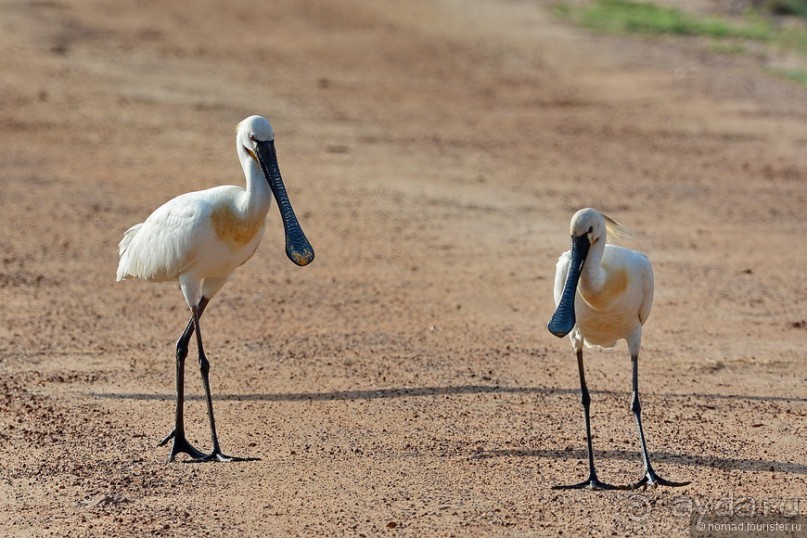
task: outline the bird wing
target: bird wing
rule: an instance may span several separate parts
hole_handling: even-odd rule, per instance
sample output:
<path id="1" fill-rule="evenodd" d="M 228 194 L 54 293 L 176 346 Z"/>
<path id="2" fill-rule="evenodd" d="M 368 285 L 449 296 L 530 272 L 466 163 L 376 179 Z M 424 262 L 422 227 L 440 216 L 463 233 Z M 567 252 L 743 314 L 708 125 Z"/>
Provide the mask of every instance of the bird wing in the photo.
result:
<path id="1" fill-rule="evenodd" d="M 642 286 L 642 301 L 639 312 L 639 319 L 642 326 L 646 322 L 649 316 L 653 301 L 654 289 L 654 277 L 652 267 L 647 257 L 644 254 L 638 253 L 636 254 L 641 257 L 644 270 L 642 272 L 641 282 Z"/>
<path id="2" fill-rule="evenodd" d="M 554 288 L 554 301 L 556 306 L 559 304 L 569 271 L 571 251 L 566 251 L 560 256 L 556 265 L 556 270 Z"/>
<path id="3" fill-rule="evenodd" d="M 119 245 L 120 260 L 117 276 L 118 281 L 129 277 L 135 277 L 147 280 L 161 281 L 174 279 L 193 263 L 198 253 L 198 246 L 209 231 L 209 216 L 212 209 L 210 202 L 197 191 L 176 197 L 155 210 L 143 223 L 135 225 L 126 231 Z"/>

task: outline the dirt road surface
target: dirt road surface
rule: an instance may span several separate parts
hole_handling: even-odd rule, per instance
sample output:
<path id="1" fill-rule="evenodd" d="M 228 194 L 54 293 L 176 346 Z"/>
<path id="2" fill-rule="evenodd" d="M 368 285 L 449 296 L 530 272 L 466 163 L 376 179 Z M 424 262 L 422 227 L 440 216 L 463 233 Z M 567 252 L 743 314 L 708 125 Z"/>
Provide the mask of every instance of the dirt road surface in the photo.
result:
<path id="1" fill-rule="evenodd" d="M 700 42 L 597 37 L 553 19 L 547 3 L 519 0 L 323 1 L 319 0 L 159 2 L 47 1 L 0 3 L 0 533 L 4 536 L 473 536 L 614 535 L 687 536 L 692 512 L 784 513 L 807 510 L 807 277 L 807 213 L 807 90 L 768 73 L 754 57 L 712 54 Z M 285 260 L 278 210 L 271 208 L 265 242 L 212 303 L 203 321 L 223 451 L 261 461 L 229 464 L 166 463 L 167 448 L 155 445 L 173 427 L 174 344 L 189 316 L 176 285 L 115 281 L 116 246 L 124 230 L 177 193 L 243 180 L 233 149 L 234 126 L 249 114 L 265 114 L 275 125 L 280 166 L 299 218 L 318 255 L 311 267 L 299 268 Z M 656 298 L 639 359 L 645 427 L 656 468 L 665 478 L 693 481 L 687 488 L 627 492 L 553 491 L 550 486 L 582 479 L 586 472 L 585 440 L 575 360 L 569 343 L 547 333 L 555 260 L 568 246 L 568 218 L 586 205 L 602 209 L 635 232 L 629 246 L 649 254 L 656 272 Z M 586 351 L 597 465 L 603 480 L 628 484 L 642 474 L 638 440 L 630 411 L 630 361 L 623 342 L 616 349 Z M 195 361 L 188 361 L 188 438 L 208 451 L 207 420 Z"/>

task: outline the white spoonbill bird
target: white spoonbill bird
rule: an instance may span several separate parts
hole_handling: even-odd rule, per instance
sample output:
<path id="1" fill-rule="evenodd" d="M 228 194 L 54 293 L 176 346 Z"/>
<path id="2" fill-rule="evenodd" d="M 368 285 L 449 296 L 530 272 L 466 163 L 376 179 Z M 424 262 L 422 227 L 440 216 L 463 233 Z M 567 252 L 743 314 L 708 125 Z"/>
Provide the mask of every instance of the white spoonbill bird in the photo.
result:
<path id="1" fill-rule="evenodd" d="M 651 465 L 643 432 L 638 387 L 638 359 L 643 325 L 648 318 L 651 309 L 654 287 L 652 266 L 644 254 L 611 244 L 606 244 L 609 232 L 616 236 L 629 237 L 629 232 L 607 216 L 593 209 L 587 208 L 577 212 L 570 221 L 571 250 L 561 255 L 557 264 L 554 289 L 556 309 L 548 324 L 549 331 L 560 338 L 570 333 L 572 344 L 577 356 L 587 439 L 589 476 L 585 481 L 572 485 L 558 486 L 554 489 L 634 489 L 645 485 L 684 486 L 690 482 L 671 482 L 658 476 Z M 593 458 L 589 408 L 590 398 L 584 375 L 583 354 L 584 343 L 589 346 L 613 347 L 619 339 L 626 339 L 632 362 L 632 400 L 631 409 L 637 422 L 645 474 L 637 483 L 619 488 L 602 482 L 597 477 Z"/>
<path id="2" fill-rule="evenodd" d="M 236 150 L 246 178 L 246 189 L 236 186 L 220 186 L 181 195 L 167 202 L 156 210 L 143 222 L 128 229 L 119 245 L 120 262 L 117 271 L 117 281 L 132 277 L 158 282 L 177 280 L 191 313 L 190 320 L 176 344 L 176 412 L 174 429 L 161 441 L 160 447 L 173 438 L 169 461 L 182 451 L 198 461 L 223 461 L 244 460 L 224 455 L 221 451 L 216 431 L 208 374 L 209 362 L 204 353 L 200 328 L 200 319 L 208 303 L 226 282 L 232 272 L 252 257 L 262 238 L 272 193 L 277 201 L 284 225 L 287 256 L 297 265 L 304 266 L 314 260 L 314 252 L 303 232 L 291 206 L 278 166 L 274 143 L 275 135 L 270 122 L 261 116 L 251 116 L 239 123 L 236 135 Z M 200 369 L 206 400 L 213 448 L 210 454 L 205 454 L 192 446 L 185 437 L 183 413 L 184 399 L 184 365 L 190 339 L 195 330 Z"/>

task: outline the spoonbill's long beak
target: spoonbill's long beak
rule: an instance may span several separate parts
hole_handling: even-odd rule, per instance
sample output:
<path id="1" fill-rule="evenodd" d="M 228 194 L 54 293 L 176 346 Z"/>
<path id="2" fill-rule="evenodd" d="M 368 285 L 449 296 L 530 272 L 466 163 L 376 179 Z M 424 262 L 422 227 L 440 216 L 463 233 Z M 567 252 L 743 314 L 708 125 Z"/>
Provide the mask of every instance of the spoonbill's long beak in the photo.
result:
<path id="1" fill-rule="evenodd" d="M 277 202 L 283 222 L 285 233 L 286 254 L 291 261 L 300 266 L 304 266 L 312 262 L 314 258 L 314 250 L 304 234 L 293 210 L 284 185 L 277 160 L 274 140 L 265 142 L 261 141 L 256 141 L 257 156 L 264 173 Z"/>
<path id="2" fill-rule="evenodd" d="M 547 328 L 552 334 L 558 337 L 564 337 L 573 329 L 576 322 L 574 306 L 577 287 L 590 246 L 588 235 L 584 234 L 576 237 L 572 237 L 569 269 L 561 297 L 554 313 L 548 323 Z"/>

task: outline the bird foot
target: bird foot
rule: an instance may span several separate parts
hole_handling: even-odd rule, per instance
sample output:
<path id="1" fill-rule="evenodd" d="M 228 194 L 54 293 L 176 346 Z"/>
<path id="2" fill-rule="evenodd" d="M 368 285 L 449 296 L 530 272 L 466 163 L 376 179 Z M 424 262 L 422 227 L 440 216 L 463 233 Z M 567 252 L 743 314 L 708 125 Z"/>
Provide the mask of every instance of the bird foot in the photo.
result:
<path id="1" fill-rule="evenodd" d="M 586 480 L 579 483 L 568 485 L 556 485 L 550 489 L 557 490 L 581 489 L 602 490 L 612 490 L 625 489 L 622 487 L 605 483 L 599 480 L 596 475 L 592 475 Z"/>
<path id="2" fill-rule="evenodd" d="M 627 485 L 625 489 L 629 489 L 633 490 L 641 488 L 644 489 L 648 487 L 655 488 L 658 486 L 675 487 L 682 487 L 690 484 L 690 481 L 680 482 L 669 481 L 657 475 L 653 469 L 650 468 L 645 471 L 645 476 L 637 482 L 631 485 Z"/>
<path id="3" fill-rule="evenodd" d="M 205 457 L 205 454 L 194 447 L 188 442 L 184 434 L 177 435 L 174 428 L 157 446 L 163 446 L 173 439 L 172 448 L 168 460 L 170 462 L 174 461 L 177 454 L 181 453 L 185 453 L 194 459 Z"/>
<path id="4" fill-rule="evenodd" d="M 215 449 L 214 451 L 206 455 L 202 454 L 201 456 L 191 460 L 191 463 L 220 462 L 237 462 L 256 461 L 260 461 L 260 458 L 252 457 L 239 457 L 226 455 L 221 452 L 220 449 Z"/>

